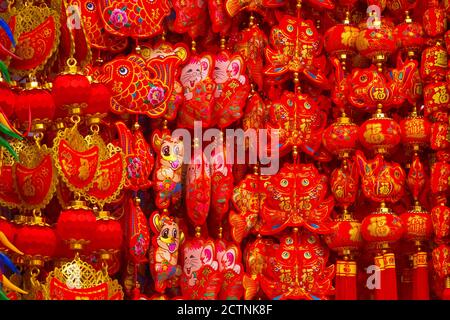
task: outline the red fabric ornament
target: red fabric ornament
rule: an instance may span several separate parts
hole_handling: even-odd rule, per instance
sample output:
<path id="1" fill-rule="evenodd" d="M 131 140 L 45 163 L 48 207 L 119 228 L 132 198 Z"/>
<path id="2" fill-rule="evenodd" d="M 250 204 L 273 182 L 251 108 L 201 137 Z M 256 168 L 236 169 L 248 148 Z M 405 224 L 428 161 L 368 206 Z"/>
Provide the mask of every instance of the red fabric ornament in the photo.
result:
<path id="1" fill-rule="evenodd" d="M 54 230 L 39 217 L 35 216 L 31 222 L 19 228 L 15 236 L 15 243 L 31 260 L 35 260 L 52 258 L 56 251 L 56 244 L 57 238 Z"/>
<path id="2" fill-rule="evenodd" d="M 356 148 L 358 143 L 358 133 L 359 127 L 351 121 L 351 119 L 345 116 L 343 116 L 338 118 L 336 122 L 332 123 L 323 133 L 322 141 L 324 146 L 329 152 L 342 158 L 348 157 Z"/>
<path id="3" fill-rule="evenodd" d="M 379 154 L 384 154 L 392 152 L 395 147 L 400 143 L 401 138 L 400 134 L 401 130 L 399 124 L 392 119 L 387 117 L 382 114 L 378 113 L 373 117 L 366 121 L 360 126 L 359 133 L 359 140 L 364 147 Z"/>
<path id="4" fill-rule="evenodd" d="M 71 206 L 66 209 L 62 210 L 58 219 L 56 230 L 61 239 L 68 243 L 72 249 L 77 250 L 84 249 L 85 245 L 91 241 L 95 235 L 96 223 L 96 218 L 92 210 L 87 207 L 83 201 L 76 201 L 72 202 Z"/>

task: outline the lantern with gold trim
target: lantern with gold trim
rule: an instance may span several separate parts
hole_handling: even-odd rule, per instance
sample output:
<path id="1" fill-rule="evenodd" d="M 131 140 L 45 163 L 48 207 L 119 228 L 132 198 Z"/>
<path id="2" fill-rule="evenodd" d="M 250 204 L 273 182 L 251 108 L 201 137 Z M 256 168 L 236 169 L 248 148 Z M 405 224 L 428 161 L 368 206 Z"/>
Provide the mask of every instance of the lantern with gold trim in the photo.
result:
<path id="1" fill-rule="evenodd" d="M 386 116 L 382 111 L 382 105 L 379 103 L 377 112 L 373 116 L 373 117 L 364 122 L 360 127 L 359 132 L 359 140 L 363 146 L 377 154 L 390 154 L 400 142 L 401 138 L 400 134 L 401 130 L 399 124 L 394 120 Z"/>
<path id="2" fill-rule="evenodd" d="M 96 229 L 96 217 L 92 210 L 86 206 L 86 202 L 78 199 L 72 201 L 69 207 L 61 211 L 59 218 L 58 218 L 56 230 L 59 235 L 69 246 L 73 250 L 80 251 L 86 249 L 86 245 L 90 242 Z"/>
<path id="3" fill-rule="evenodd" d="M 444 287 L 440 295 L 443 300 L 450 300 L 450 249 L 449 245 L 445 244 L 441 244 L 433 250 L 432 254 L 434 270 L 435 270 L 440 280 L 444 283 Z"/>

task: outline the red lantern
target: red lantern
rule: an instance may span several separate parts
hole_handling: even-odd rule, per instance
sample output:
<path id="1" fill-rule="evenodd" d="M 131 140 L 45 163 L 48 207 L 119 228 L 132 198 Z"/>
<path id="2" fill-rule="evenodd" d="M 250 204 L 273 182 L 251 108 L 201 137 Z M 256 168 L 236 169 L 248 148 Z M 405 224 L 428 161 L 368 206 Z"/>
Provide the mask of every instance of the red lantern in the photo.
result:
<path id="1" fill-rule="evenodd" d="M 87 207 L 84 201 L 74 200 L 68 208 L 62 211 L 57 222 L 57 232 L 61 238 L 69 244 L 71 249 L 76 250 L 83 250 L 93 237 L 96 229 L 96 218 L 92 210 Z"/>
<path id="2" fill-rule="evenodd" d="M 333 232 L 330 234 L 324 236 L 324 239 L 329 248 L 342 254 L 348 254 L 348 252 L 357 250 L 361 247 L 362 243 L 361 227 L 361 223 L 353 218 L 353 217 L 346 212 L 339 218 L 334 220 L 334 223 L 332 228 Z"/>
<path id="3" fill-rule="evenodd" d="M 448 111 L 448 105 L 450 100 L 450 96 L 449 92 L 447 88 L 447 82 L 434 82 L 436 83 L 429 84 L 424 87 L 424 107 L 425 105 L 424 112 L 425 116 L 432 116 L 437 113 L 444 112 Z"/>
<path id="4" fill-rule="evenodd" d="M 374 24 L 379 23 L 379 25 L 374 25 L 374 28 L 368 28 L 368 22 L 361 23 L 365 29 L 361 29 L 356 40 L 356 47 L 360 54 L 365 57 L 380 62 L 384 62 L 397 48 L 397 44 L 393 34 L 393 29 L 391 24 L 387 20 L 381 19 L 381 21 L 374 20 Z"/>
<path id="5" fill-rule="evenodd" d="M 2 111 L 7 118 L 11 117 L 14 111 L 15 104 L 16 100 L 16 95 L 5 83 L 0 81 L 0 111 Z"/>
<path id="6" fill-rule="evenodd" d="M 95 114 L 103 115 L 108 113 L 110 105 L 111 93 L 110 89 L 102 83 L 91 83 L 90 95 L 87 104 L 87 106 L 83 113 L 90 115 L 97 115 Z"/>
<path id="7" fill-rule="evenodd" d="M 423 24 L 425 32 L 429 37 L 436 37 L 443 34 L 446 31 L 447 27 L 446 13 L 443 9 L 439 7 L 439 4 L 437 0 L 428 0 L 428 9 L 424 12 L 423 17 Z"/>
<path id="8" fill-rule="evenodd" d="M 39 88 L 35 88 L 23 91 L 17 95 L 15 109 L 15 113 L 18 119 L 22 123 L 27 123 L 31 119 L 33 126 L 33 130 L 42 130 L 45 126 L 46 123 L 54 119 L 55 113 L 55 106 L 52 95 L 47 90 Z"/>
<path id="9" fill-rule="evenodd" d="M 446 51 L 439 42 L 434 46 L 432 46 L 425 49 L 422 52 L 420 71 L 421 77 L 424 82 L 429 82 L 442 81 L 446 78 L 447 64 L 447 53 Z"/>
<path id="10" fill-rule="evenodd" d="M 401 214 L 400 217 L 403 222 L 405 228 L 404 239 L 411 241 L 425 241 L 430 238 L 433 232 L 433 228 L 430 213 L 423 209 L 419 206 L 415 204 L 414 208 L 405 213 Z"/>
<path id="11" fill-rule="evenodd" d="M 82 109 L 86 108 L 91 92 L 91 86 L 88 78 L 80 73 L 77 68 L 75 59 L 68 59 L 67 63 L 68 67 L 66 72 L 58 75 L 53 82 L 52 92 L 56 106 L 61 109 L 65 110 L 69 110 L 69 114 L 80 114 Z"/>
<path id="12" fill-rule="evenodd" d="M 429 143 L 431 127 L 430 128 L 430 123 L 427 119 L 422 116 L 417 115 L 417 112 L 413 111 L 408 117 L 400 122 L 401 136 L 402 143 L 410 147 L 417 145 L 418 146 L 425 146 Z"/>
<path id="13" fill-rule="evenodd" d="M 411 17 L 407 16 L 404 23 L 397 25 L 394 30 L 394 37 L 399 43 L 399 47 L 406 52 L 407 52 L 409 57 L 414 57 L 417 53 L 421 51 L 425 43 L 424 32 L 421 23 L 412 22 Z"/>
<path id="14" fill-rule="evenodd" d="M 450 246 L 442 244 L 434 249 L 432 253 L 433 265 L 438 277 L 445 281 L 444 289 L 441 295 L 442 299 L 446 300 L 450 300 Z"/>
<path id="15" fill-rule="evenodd" d="M 386 154 L 391 152 L 399 143 L 401 139 L 400 134 L 401 130 L 399 124 L 392 119 L 387 117 L 382 113 L 379 110 L 372 118 L 366 121 L 360 126 L 359 133 L 359 140 L 364 147 L 379 154 Z"/>
<path id="16" fill-rule="evenodd" d="M 356 39 L 360 31 L 357 27 L 350 25 L 347 17 L 345 22 L 342 24 L 338 24 L 328 29 L 324 36 L 324 43 L 325 49 L 330 55 L 345 59 L 348 56 L 353 56 L 356 52 Z"/>
<path id="17" fill-rule="evenodd" d="M 100 211 L 98 219 L 95 223 L 96 227 L 94 234 L 92 238 L 91 249 L 95 252 L 106 253 L 109 251 L 116 251 L 120 249 L 123 241 L 123 237 L 122 228 L 120 223 L 109 216 L 109 212 L 105 211 Z"/>
<path id="18" fill-rule="evenodd" d="M 47 224 L 45 222 L 43 218 L 35 215 L 31 220 L 31 221 L 21 227 L 17 232 L 15 239 L 15 244 L 24 252 L 26 259 L 32 265 L 43 266 L 44 260 L 53 257 L 56 249 L 57 242 L 55 231 Z"/>
<path id="19" fill-rule="evenodd" d="M 399 240 L 402 236 L 404 232 L 404 227 L 402 223 L 402 220 L 382 203 L 378 211 L 370 214 L 363 219 L 361 228 L 363 237 L 366 241 L 376 244 L 378 251 L 374 259 L 375 263 L 380 269 L 381 287 L 375 291 L 375 298 L 378 300 L 396 300 L 398 297 L 397 291 L 396 266 L 395 257 L 393 253 L 389 252 L 389 245 Z"/>
<path id="20" fill-rule="evenodd" d="M 436 239 L 435 238 L 436 242 L 441 243 L 447 240 L 450 234 L 450 208 L 443 204 L 436 206 L 431 210 L 431 214 L 432 222 Z"/>
<path id="21" fill-rule="evenodd" d="M 356 147 L 358 140 L 358 133 L 359 127 L 351 121 L 351 119 L 345 116 L 343 116 L 339 118 L 338 117 L 337 121 L 330 125 L 323 133 L 322 141 L 324 146 L 329 152 L 342 158 L 348 157 L 351 153 Z"/>
<path id="22" fill-rule="evenodd" d="M 368 215 L 363 219 L 361 229 L 362 235 L 365 240 L 369 242 L 382 243 L 393 243 L 401 239 L 404 232 L 404 227 L 401 219 L 389 209 L 382 206 L 377 212 L 372 213 Z"/>

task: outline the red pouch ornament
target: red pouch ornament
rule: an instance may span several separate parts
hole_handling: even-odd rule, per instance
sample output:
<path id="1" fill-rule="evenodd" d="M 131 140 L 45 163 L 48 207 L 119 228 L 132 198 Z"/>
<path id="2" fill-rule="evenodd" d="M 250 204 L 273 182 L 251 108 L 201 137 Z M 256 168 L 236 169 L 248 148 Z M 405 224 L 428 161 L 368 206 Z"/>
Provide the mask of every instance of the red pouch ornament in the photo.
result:
<path id="1" fill-rule="evenodd" d="M 188 63 L 182 69 L 180 76 L 180 80 L 183 87 L 185 101 L 179 112 L 178 119 L 178 125 L 182 127 L 194 128 L 194 121 L 201 121 L 202 128 L 210 127 L 214 121 L 213 116 L 215 85 L 213 78 L 214 61 L 211 55 L 206 54 L 202 56 L 195 56 L 191 57 Z"/>
<path id="2" fill-rule="evenodd" d="M 404 193 L 404 186 L 406 175 L 402 167 L 398 164 L 394 162 L 388 162 L 378 153 L 373 160 L 367 161 L 362 151 L 357 150 L 355 154 L 355 161 L 358 166 L 362 184 L 362 190 L 365 196 L 373 201 L 382 202 L 396 202 L 401 199 Z"/>
<path id="3" fill-rule="evenodd" d="M 187 170 L 186 183 L 186 192 L 185 196 L 187 215 L 194 226 L 199 227 L 205 224 L 210 209 L 211 197 L 211 176 L 210 165 L 200 146 L 194 144 L 194 154 Z"/>
<path id="4" fill-rule="evenodd" d="M 447 27 L 447 23 L 446 14 L 443 8 L 439 7 L 439 0 L 428 0 L 428 7 L 423 14 L 423 24 L 425 33 L 430 37 L 436 37 L 442 35 L 446 31 Z"/>
<path id="5" fill-rule="evenodd" d="M 210 212 L 212 223 L 216 226 L 220 227 L 222 225 L 222 221 L 229 209 L 229 204 L 233 190 L 233 182 L 234 178 L 233 176 L 232 165 L 227 163 L 226 150 L 223 146 L 217 146 L 215 149 L 210 161 L 211 179 L 211 208 Z"/>
<path id="6" fill-rule="evenodd" d="M 213 78 L 216 84 L 214 95 L 215 101 L 214 114 L 214 118 L 217 119 L 216 125 L 220 128 L 228 127 L 229 125 L 238 120 L 243 116 L 243 110 L 245 107 L 250 89 L 248 79 L 245 75 L 245 63 L 240 55 L 231 55 L 225 51 L 223 51 L 216 55 L 214 67 Z"/>
<path id="7" fill-rule="evenodd" d="M 228 219 L 230 226 L 231 236 L 235 242 L 240 243 L 253 230 L 259 230 L 260 224 L 260 220 L 259 215 L 262 203 L 265 201 L 266 195 L 265 191 L 263 187 L 269 181 L 270 176 L 259 175 L 257 171 L 255 173 L 246 175 L 246 176 L 233 190 L 232 198 L 231 199 L 235 207 L 239 212 L 231 210 Z"/>
<path id="8" fill-rule="evenodd" d="M 326 125 L 325 117 L 325 113 L 319 109 L 315 101 L 305 94 L 296 94 L 291 92 L 285 91 L 280 100 L 273 102 L 269 107 L 269 121 L 267 125 L 268 130 L 275 132 L 278 130 L 280 148 L 279 149 L 280 155 L 284 155 L 290 151 L 293 146 L 300 146 L 301 150 L 310 155 L 316 155 L 321 145 L 321 141 L 322 133 Z"/>
<path id="9" fill-rule="evenodd" d="M 174 32 L 183 34 L 184 33 L 188 33 L 191 38 L 194 39 L 198 36 L 205 33 L 208 28 L 206 24 L 208 15 L 208 5 L 207 1 L 199 0 L 172 0 L 171 3 L 173 8 L 175 12 L 175 20 L 173 21 L 173 25 L 169 26 Z"/>
<path id="10" fill-rule="evenodd" d="M 428 84 L 424 87 L 424 92 L 423 96 L 424 104 L 424 115 L 428 117 L 433 117 L 440 113 L 448 111 L 448 104 L 450 100 L 450 95 L 447 86 L 447 82 L 439 81 L 441 82 L 436 82 Z"/>
<path id="11" fill-rule="evenodd" d="M 58 48 L 60 37 L 60 26 L 59 15 L 55 10 L 44 5 L 40 6 L 36 6 L 32 4 L 26 4 L 21 7 L 17 6 L 13 6 L 8 14 L 11 18 L 12 29 L 15 35 L 18 35 L 17 42 L 14 52 L 20 59 L 13 57 L 9 66 L 11 72 L 18 75 L 27 76 L 30 72 L 34 72 L 42 70 L 54 55 Z"/>
<path id="12" fill-rule="evenodd" d="M 150 218 L 150 226 L 153 232 L 152 243 L 149 253 L 150 270 L 155 284 L 155 290 L 160 293 L 164 293 L 166 287 L 172 287 L 181 274 L 181 267 L 178 263 L 178 255 L 180 246 L 184 241 L 184 234 L 180 229 L 178 225 L 174 219 L 165 213 L 161 215 L 156 210 Z"/>
<path id="13" fill-rule="evenodd" d="M 318 67 L 316 60 L 320 57 L 322 49 L 319 34 L 316 29 L 314 23 L 310 20 L 305 20 L 286 15 L 280 20 L 280 24 L 272 29 L 270 39 L 271 47 L 266 48 L 266 52 L 267 66 L 264 71 L 266 75 L 275 77 L 290 72 L 303 74 L 313 84 L 326 89 L 329 85 L 328 80 L 322 69 Z"/>
<path id="14" fill-rule="evenodd" d="M 157 155 L 155 169 L 153 178 L 154 182 L 154 189 L 156 193 L 155 203 L 158 208 L 165 209 L 169 207 L 171 203 L 177 203 L 181 198 L 182 187 L 181 182 L 181 175 L 184 152 L 184 146 L 182 141 L 175 137 L 172 137 L 170 131 L 165 128 L 162 132 L 158 130 L 155 131 L 152 136 L 152 145 Z"/>
<path id="15" fill-rule="evenodd" d="M 425 83 L 440 81 L 443 81 L 445 78 L 448 66 L 447 65 L 447 52 L 438 41 L 435 46 L 428 47 L 422 51 L 421 60 L 421 65 L 420 72 L 422 79 Z"/>
<path id="16" fill-rule="evenodd" d="M 262 290 L 270 299 L 283 300 L 293 299 L 310 300 L 317 300 L 326 299 L 334 293 L 332 283 L 335 273 L 335 269 L 334 265 L 326 266 L 328 259 L 328 250 L 321 242 L 319 236 L 308 232 L 299 232 L 296 228 L 294 230 L 279 238 L 279 243 L 275 243 L 272 247 L 268 248 L 264 257 L 267 267 L 260 280 Z M 295 279 L 307 279 L 307 281 L 299 281 Z"/>
<path id="17" fill-rule="evenodd" d="M 117 36 L 139 38 L 145 38 L 152 37 L 162 32 L 163 20 L 170 12 L 169 3 L 165 0 L 148 1 L 138 0 L 132 2 L 120 0 L 108 1 L 102 1 L 97 2 L 101 5 L 103 23 L 106 31 Z"/>
<path id="18" fill-rule="evenodd" d="M 174 78 L 177 67 L 182 61 L 176 54 L 161 58 L 156 58 L 145 61 L 140 55 L 132 54 L 126 57 L 118 57 L 111 61 L 103 65 L 101 73 L 96 79 L 105 84 L 110 88 L 112 95 L 110 108 L 112 112 L 119 114 L 127 113 L 138 114 L 143 114 L 153 118 L 161 117 L 165 112 L 167 108 L 167 102 L 171 97 L 174 84 Z"/>
<path id="19" fill-rule="evenodd" d="M 180 285 L 183 299 L 196 300 L 213 300 L 217 299 L 221 286 L 223 278 L 222 274 L 218 271 L 218 263 L 216 259 L 216 251 L 214 242 L 211 240 L 205 240 L 200 238 L 200 234 L 197 233 L 195 238 L 186 242 L 183 248 L 183 272 L 180 279 Z"/>
<path id="20" fill-rule="evenodd" d="M 442 194 L 446 196 L 448 195 L 449 188 L 449 184 L 448 182 L 450 178 L 450 163 L 445 162 L 441 161 L 438 161 L 431 166 L 431 173 L 430 178 L 431 190 L 433 194 Z"/>
<path id="21" fill-rule="evenodd" d="M 144 214 L 140 206 L 140 198 L 130 199 L 125 200 L 127 201 L 128 227 L 127 233 L 128 243 L 128 253 L 131 258 L 135 264 L 137 264 L 145 262 L 150 243 L 150 234 L 145 215 Z"/>
<path id="22" fill-rule="evenodd" d="M 231 19 L 226 11 L 225 4 L 222 0 L 208 0 L 208 10 L 213 32 L 223 35 L 227 34 L 231 26 Z"/>
<path id="23" fill-rule="evenodd" d="M 57 171 L 54 165 L 51 149 L 48 149 L 46 145 L 40 145 L 40 142 L 34 143 L 24 144 L 24 148 L 19 152 L 19 161 L 13 167 L 13 184 L 17 194 L 21 202 L 20 207 L 24 210 L 40 210 L 46 207 L 51 200 L 56 189 L 57 181 Z"/>
<path id="24" fill-rule="evenodd" d="M 431 130 L 430 145 L 433 150 L 449 150 L 450 148 L 450 141 L 448 140 L 447 139 L 449 127 L 449 124 L 444 122 L 434 122 L 431 126 Z"/>
<path id="25" fill-rule="evenodd" d="M 351 205 L 355 202 L 358 190 L 359 180 L 358 168 L 355 162 L 348 160 L 342 167 L 334 169 L 331 175 L 330 188 L 337 202 L 337 204 L 345 208 L 349 207 Z"/>
<path id="26" fill-rule="evenodd" d="M 264 49 L 268 44 L 268 40 L 264 32 L 255 24 L 251 21 L 249 27 L 241 31 L 237 35 L 237 41 L 234 45 L 234 51 L 240 54 L 243 58 L 246 64 L 249 77 L 258 87 L 259 89 L 263 89 L 263 76 L 264 54 Z"/>
<path id="27" fill-rule="evenodd" d="M 286 163 L 276 175 L 271 176 L 268 183 L 263 186 L 266 194 L 260 213 L 261 221 L 261 227 L 259 232 L 264 235 L 270 235 L 278 233 L 289 227 L 304 227 L 310 231 L 321 234 L 330 232 L 329 226 L 330 220 L 329 216 L 333 208 L 334 202 L 332 196 L 327 195 L 327 188 L 328 180 L 325 175 L 320 175 L 316 167 L 312 164 L 290 164 Z"/>
<path id="28" fill-rule="evenodd" d="M 55 165 L 62 180 L 72 192 L 84 193 L 88 190 L 92 188 L 100 174 L 101 160 L 100 156 L 101 150 L 97 145 L 90 146 L 88 142 L 81 135 L 78 130 L 78 123 L 76 118 L 75 124 L 72 128 L 67 128 L 58 132 L 53 142 L 53 153 L 56 158 Z"/>
<path id="29" fill-rule="evenodd" d="M 131 132 L 123 122 L 116 122 L 115 124 L 119 134 L 119 144 L 125 154 L 126 172 L 126 179 L 123 188 L 135 191 L 148 189 L 153 183 L 148 179 L 151 173 L 154 165 L 154 158 L 150 147 L 147 143 L 139 126 L 134 126 L 134 132 Z"/>

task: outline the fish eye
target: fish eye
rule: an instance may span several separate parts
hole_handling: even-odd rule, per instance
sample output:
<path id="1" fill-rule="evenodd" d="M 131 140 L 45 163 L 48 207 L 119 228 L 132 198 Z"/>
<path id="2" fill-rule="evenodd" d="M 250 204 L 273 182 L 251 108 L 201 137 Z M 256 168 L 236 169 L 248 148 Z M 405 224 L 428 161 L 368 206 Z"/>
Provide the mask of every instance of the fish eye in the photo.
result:
<path id="1" fill-rule="evenodd" d="M 119 71 L 119 74 L 123 76 L 127 74 L 128 74 L 128 68 L 124 67 L 126 66 L 121 66 L 123 67 L 120 67 L 118 73 Z"/>
<path id="2" fill-rule="evenodd" d="M 90 11 L 94 11 L 95 9 L 95 4 L 92 2 L 87 2 L 86 4 L 86 8 Z"/>

